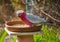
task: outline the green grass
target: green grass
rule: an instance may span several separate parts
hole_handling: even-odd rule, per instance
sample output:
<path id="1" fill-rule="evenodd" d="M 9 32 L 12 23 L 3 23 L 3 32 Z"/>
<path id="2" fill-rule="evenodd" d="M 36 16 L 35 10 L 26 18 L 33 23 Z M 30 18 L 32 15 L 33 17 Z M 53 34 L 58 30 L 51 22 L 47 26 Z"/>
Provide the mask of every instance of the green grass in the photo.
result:
<path id="1" fill-rule="evenodd" d="M 35 35 L 34 36 L 34 41 L 37 42 L 60 42 L 60 28 L 56 28 L 52 26 L 52 27 L 45 25 L 42 26 L 42 30 L 44 33 L 43 34 Z M 0 34 L 0 42 L 4 42 L 4 40 L 7 34 L 5 30 L 3 28 L 3 30 Z M 11 40 L 13 39 L 9 40 L 12 42 L 16 42 L 16 36 L 12 37 L 15 39 Z"/>
<path id="2" fill-rule="evenodd" d="M 0 42 L 4 42 L 4 40 L 7 34 L 7 32 L 3 29 L 1 33 L 0 34 Z"/>
<path id="3" fill-rule="evenodd" d="M 42 26 L 42 30 L 44 33 L 43 34 L 35 35 L 34 34 L 34 38 L 35 42 L 60 42 L 60 28 L 50 27 L 46 25 L 44 25 Z"/>
<path id="4" fill-rule="evenodd" d="M 4 28 L 0 34 L 0 42 L 4 42 L 6 36 L 8 35 L 6 31 L 5 32 Z M 11 42 L 16 42 L 16 36 L 13 36 L 13 39 L 9 39 L 10 41 Z"/>

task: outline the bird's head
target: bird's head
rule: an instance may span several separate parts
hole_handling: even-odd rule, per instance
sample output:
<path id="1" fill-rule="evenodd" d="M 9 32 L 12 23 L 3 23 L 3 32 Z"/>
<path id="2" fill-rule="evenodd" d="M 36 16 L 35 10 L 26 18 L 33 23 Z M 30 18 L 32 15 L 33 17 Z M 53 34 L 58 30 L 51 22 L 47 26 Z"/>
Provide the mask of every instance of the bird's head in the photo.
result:
<path id="1" fill-rule="evenodd" d="M 21 16 L 24 12 L 23 10 L 18 10 L 16 13 L 17 16 Z"/>

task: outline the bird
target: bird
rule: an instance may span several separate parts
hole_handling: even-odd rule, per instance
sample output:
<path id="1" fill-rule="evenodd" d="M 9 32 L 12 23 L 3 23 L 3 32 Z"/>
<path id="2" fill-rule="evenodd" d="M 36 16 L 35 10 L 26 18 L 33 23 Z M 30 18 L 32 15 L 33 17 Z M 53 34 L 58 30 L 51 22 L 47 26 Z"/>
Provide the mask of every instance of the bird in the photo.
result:
<path id="1" fill-rule="evenodd" d="M 32 27 L 33 26 L 35 26 L 42 23 L 46 23 L 46 20 L 43 18 L 38 17 L 40 16 L 35 15 L 32 13 L 26 13 L 26 12 L 22 10 L 18 10 L 17 12 L 16 10 L 16 15 L 20 18 L 21 18 L 22 21 L 26 24 Z"/>

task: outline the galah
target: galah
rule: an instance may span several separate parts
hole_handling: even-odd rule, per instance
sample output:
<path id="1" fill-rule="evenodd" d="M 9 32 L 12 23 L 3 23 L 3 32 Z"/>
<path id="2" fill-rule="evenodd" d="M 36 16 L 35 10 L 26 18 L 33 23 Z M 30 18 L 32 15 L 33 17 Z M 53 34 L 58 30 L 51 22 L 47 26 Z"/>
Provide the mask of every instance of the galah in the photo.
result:
<path id="1" fill-rule="evenodd" d="M 16 13 L 16 15 L 20 18 L 21 18 L 22 21 L 26 24 L 30 26 L 33 26 L 37 24 L 44 23 L 47 21 L 43 18 L 38 17 L 40 16 L 34 15 L 32 14 L 34 13 L 26 13 L 26 12 L 22 10 L 18 10 Z"/>

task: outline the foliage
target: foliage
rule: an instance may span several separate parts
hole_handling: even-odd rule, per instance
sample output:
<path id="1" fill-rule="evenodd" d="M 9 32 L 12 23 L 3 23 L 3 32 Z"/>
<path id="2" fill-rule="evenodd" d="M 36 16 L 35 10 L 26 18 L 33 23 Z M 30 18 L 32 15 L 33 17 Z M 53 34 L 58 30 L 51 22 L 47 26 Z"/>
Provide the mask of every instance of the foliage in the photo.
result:
<path id="1" fill-rule="evenodd" d="M 5 39 L 8 34 L 7 33 L 4 29 L 3 29 L 1 33 L 0 34 L 0 42 L 4 42 Z M 14 39 L 10 39 L 10 42 L 16 42 L 16 36 L 11 37 Z"/>
<path id="2" fill-rule="evenodd" d="M 42 28 L 42 29 L 44 33 L 39 35 L 34 35 L 34 38 L 35 42 L 59 42 L 60 40 L 60 28 L 50 27 L 49 27 L 46 25 L 45 24 Z"/>
<path id="3" fill-rule="evenodd" d="M 11 2 L 13 6 L 15 9 L 15 11 L 20 9 L 25 10 L 25 5 L 22 5 L 20 0 L 11 0 Z"/>
<path id="4" fill-rule="evenodd" d="M 7 32 L 3 29 L 1 33 L 0 34 L 0 42 L 4 42 L 4 40 L 7 34 Z"/>

